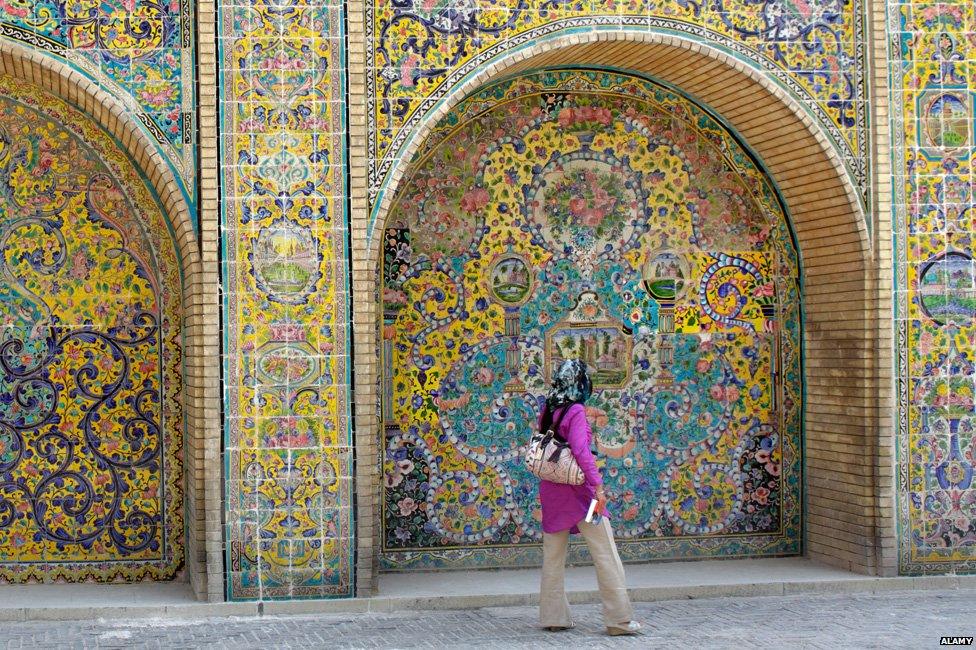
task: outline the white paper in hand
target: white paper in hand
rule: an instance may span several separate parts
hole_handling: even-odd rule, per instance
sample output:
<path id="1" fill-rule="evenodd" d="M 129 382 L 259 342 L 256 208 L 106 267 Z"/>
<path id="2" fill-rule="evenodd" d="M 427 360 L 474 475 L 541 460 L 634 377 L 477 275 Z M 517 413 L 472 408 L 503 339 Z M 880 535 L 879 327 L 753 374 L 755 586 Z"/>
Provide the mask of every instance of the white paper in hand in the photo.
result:
<path id="1" fill-rule="evenodd" d="M 591 501 L 585 520 L 586 523 L 592 523 L 593 518 L 597 503 L 597 499 L 591 499 Z"/>

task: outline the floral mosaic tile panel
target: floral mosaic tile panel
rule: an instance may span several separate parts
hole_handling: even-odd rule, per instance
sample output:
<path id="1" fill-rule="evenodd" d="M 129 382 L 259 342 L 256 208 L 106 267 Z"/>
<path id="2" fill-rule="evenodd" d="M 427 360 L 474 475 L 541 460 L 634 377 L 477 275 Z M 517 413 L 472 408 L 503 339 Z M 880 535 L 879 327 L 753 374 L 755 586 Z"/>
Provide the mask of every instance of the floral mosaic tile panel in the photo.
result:
<path id="1" fill-rule="evenodd" d="M 32 86 L 0 76 L 0 172 L 5 188 L 0 194 L 0 552 L 0 582 L 123 581 L 172 578 L 183 564 L 183 552 L 181 280 L 174 239 L 159 202 L 118 144 L 86 115 Z"/>
<path id="2" fill-rule="evenodd" d="M 0 0 L 0 37 L 8 38 L 63 59 L 96 81 L 121 102 L 136 121 L 142 125 L 157 143 L 176 173 L 190 202 L 195 201 L 194 133 L 193 12 L 190 0 Z"/>
<path id="3" fill-rule="evenodd" d="M 624 559 L 648 559 L 789 554 L 800 552 L 801 318 L 797 252 L 777 190 L 743 145 L 707 111 L 671 89 L 647 80 L 611 72 L 561 70 L 534 74 L 484 87 L 443 118 L 412 162 L 385 224 L 383 277 L 385 445 L 382 567 L 390 569 L 532 565 L 541 561 L 537 482 L 522 465 L 523 446 L 538 416 L 552 367 L 565 357 L 585 359 L 597 389 L 587 406 Z"/>
<path id="4" fill-rule="evenodd" d="M 600 2 L 537 0 L 496 0 L 473 2 L 466 0 L 408 0 L 404 2 L 373 1 L 365 3 L 368 56 L 369 183 L 372 206 L 408 138 L 425 114 L 462 79 L 504 52 L 528 46 L 561 30 L 566 32 L 605 29 L 653 30 L 709 43 L 769 75 L 809 110 L 842 154 L 855 185 L 861 188 L 862 199 L 869 204 L 869 187 L 865 35 L 862 3 L 856 0 L 824 0 L 813 3 L 784 0 L 717 0 L 711 2 L 656 0 L 632 0 Z"/>
<path id="5" fill-rule="evenodd" d="M 227 594 L 231 600 L 345 596 L 352 595 L 353 524 L 351 491 L 352 459 L 348 388 L 347 278 L 345 190 L 345 128 L 342 8 L 326 2 L 284 2 L 269 4 L 225 4 L 220 8 L 223 229 L 222 281 L 224 293 L 225 395 Z"/>
<path id="6" fill-rule="evenodd" d="M 976 52 L 976 16 L 972 2 L 900 3 L 889 4 L 890 76 L 892 91 L 892 140 L 894 144 L 896 263 L 896 322 L 898 357 L 898 497 L 899 561 L 901 572 L 913 574 L 976 570 L 976 415 L 973 408 L 976 377 L 976 276 L 973 263 L 974 187 L 973 172 L 976 82 L 971 65 Z"/>

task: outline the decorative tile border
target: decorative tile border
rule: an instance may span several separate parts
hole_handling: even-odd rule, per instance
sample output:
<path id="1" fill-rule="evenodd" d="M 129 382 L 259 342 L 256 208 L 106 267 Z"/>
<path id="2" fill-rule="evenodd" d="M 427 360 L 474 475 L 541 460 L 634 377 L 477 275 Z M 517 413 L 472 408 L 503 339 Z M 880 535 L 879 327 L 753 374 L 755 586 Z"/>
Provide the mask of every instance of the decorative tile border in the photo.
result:
<path id="1" fill-rule="evenodd" d="M 224 366 L 227 597 L 233 600 L 349 596 L 353 591 L 352 449 L 349 398 L 345 171 L 346 159 L 343 9 L 327 2 L 242 5 L 226 2 L 219 8 L 222 174 L 222 258 Z"/>

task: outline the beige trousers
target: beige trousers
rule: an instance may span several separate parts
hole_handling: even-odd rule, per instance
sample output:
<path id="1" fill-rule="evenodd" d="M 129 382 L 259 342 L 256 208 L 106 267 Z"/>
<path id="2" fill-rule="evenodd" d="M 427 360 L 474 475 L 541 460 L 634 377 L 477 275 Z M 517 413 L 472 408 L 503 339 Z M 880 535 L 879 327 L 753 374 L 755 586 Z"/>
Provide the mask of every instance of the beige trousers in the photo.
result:
<path id="1" fill-rule="evenodd" d="M 625 584 L 624 569 L 618 554 L 609 522 L 604 516 L 596 523 L 579 522 L 578 527 L 584 537 L 593 560 L 602 601 L 605 624 L 609 627 L 625 625 L 633 619 L 633 612 Z M 566 530 L 556 533 L 543 533 L 543 563 L 540 596 L 540 620 L 543 627 L 569 627 L 572 623 L 564 583 L 566 557 L 570 532 Z"/>

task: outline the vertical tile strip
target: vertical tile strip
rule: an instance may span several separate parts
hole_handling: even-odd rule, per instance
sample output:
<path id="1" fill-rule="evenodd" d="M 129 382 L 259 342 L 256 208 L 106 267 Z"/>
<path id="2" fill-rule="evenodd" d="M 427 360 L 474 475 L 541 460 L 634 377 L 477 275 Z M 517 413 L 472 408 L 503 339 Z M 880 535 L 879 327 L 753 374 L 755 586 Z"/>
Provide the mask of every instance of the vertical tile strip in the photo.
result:
<path id="1" fill-rule="evenodd" d="M 973 258 L 973 173 L 976 82 L 972 69 L 976 43 L 976 9 L 972 2 L 894 2 L 888 2 L 889 69 L 891 93 L 894 188 L 893 225 L 895 232 L 895 317 L 898 405 L 898 493 L 899 571 L 911 574 L 975 571 L 976 559 L 976 469 L 972 456 L 976 447 L 976 417 L 974 413 L 976 370 L 976 276 Z"/>
<path id="2" fill-rule="evenodd" d="M 224 344 L 225 476 L 225 523 L 228 599 L 286 599 L 352 595 L 352 458 L 349 405 L 345 170 L 346 152 L 342 5 L 315 0 L 301 4 L 284 1 L 269 5 L 222 4 L 218 15 L 220 46 L 222 264 Z"/>

